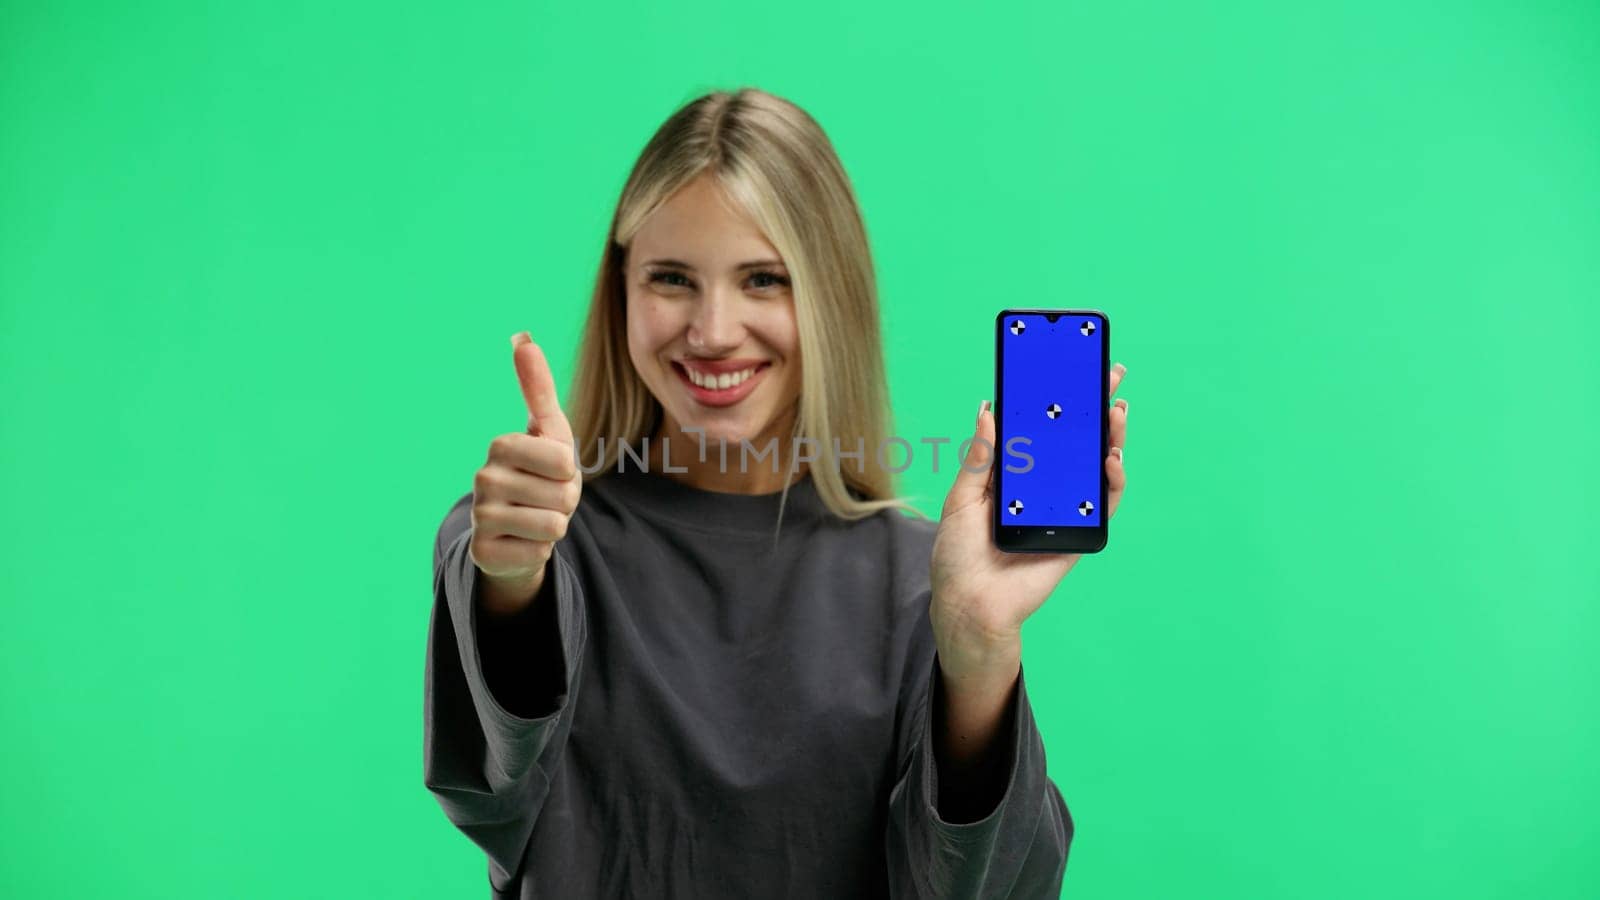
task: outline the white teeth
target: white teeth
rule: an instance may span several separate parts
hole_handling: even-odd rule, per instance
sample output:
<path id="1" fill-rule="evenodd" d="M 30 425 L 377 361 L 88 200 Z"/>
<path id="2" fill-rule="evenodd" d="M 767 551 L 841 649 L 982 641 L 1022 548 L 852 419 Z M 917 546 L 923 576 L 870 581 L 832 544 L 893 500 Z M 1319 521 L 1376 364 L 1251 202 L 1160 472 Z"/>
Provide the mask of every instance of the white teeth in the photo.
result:
<path id="1" fill-rule="evenodd" d="M 710 390 L 725 390 L 740 384 L 750 377 L 755 373 L 756 368 L 751 368 L 735 373 L 725 373 L 720 375 L 704 374 L 686 365 L 685 369 L 688 373 L 690 379 L 694 384 Z"/>

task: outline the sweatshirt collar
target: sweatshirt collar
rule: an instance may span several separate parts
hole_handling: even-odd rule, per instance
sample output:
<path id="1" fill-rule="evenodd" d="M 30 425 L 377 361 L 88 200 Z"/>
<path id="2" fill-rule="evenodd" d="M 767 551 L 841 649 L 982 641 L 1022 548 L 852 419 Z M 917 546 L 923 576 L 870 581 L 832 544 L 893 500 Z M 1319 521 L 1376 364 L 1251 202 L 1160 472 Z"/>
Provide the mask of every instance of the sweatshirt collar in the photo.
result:
<path id="1" fill-rule="evenodd" d="M 784 528 L 821 519 L 830 514 L 818 491 L 809 470 L 789 486 L 786 499 L 782 489 L 764 494 L 747 494 L 708 490 L 689 485 L 674 475 L 654 469 L 641 469 L 631 460 L 625 460 L 621 472 L 614 467 L 594 482 L 606 484 L 628 505 L 693 529 L 726 533 L 746 533 L 752 536 L 768 537 L 779 524 L 780 503 Z"/>

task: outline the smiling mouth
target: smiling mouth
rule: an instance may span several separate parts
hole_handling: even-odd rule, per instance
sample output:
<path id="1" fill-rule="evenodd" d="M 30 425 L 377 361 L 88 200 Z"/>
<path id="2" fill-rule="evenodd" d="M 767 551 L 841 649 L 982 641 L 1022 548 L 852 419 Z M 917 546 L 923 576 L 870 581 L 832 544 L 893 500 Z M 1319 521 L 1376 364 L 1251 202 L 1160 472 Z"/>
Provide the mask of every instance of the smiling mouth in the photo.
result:
<path id="1" fill-rule="evenodd" d="M 734 372 L 718 373 L 711 373 L 688 367 L 678 362 L 672 362 L 674 369 L 687 381 L 702 390 L 713 392 L 734 391 L 759 372 L 771 365 L 766 361 Z"/>

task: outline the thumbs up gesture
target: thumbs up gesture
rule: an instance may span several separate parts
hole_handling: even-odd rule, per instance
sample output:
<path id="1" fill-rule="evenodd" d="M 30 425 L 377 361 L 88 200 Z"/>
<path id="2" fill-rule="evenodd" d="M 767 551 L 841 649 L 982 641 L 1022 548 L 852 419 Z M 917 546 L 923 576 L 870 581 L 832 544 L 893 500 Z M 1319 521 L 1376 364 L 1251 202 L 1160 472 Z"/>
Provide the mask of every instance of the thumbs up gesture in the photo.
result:
<path id="1" fill-rule="evenodd" d="M 471 515 L 473 531 L 468 554 L 487 581 L 482 595 L 485 606 L 495 613 L 512 613 L 531 602 L 542 587 L 555 542 L 563 538 L 581 496 L 582 478 L 576 462 L 572 430 L 560 406 L 554 380 L 542 350 L 525 331 L 512 336 L 514 364 L 528 414 L 527 431 L 501 434 L 491 440 L 486 462 L 475 474 Z"/>

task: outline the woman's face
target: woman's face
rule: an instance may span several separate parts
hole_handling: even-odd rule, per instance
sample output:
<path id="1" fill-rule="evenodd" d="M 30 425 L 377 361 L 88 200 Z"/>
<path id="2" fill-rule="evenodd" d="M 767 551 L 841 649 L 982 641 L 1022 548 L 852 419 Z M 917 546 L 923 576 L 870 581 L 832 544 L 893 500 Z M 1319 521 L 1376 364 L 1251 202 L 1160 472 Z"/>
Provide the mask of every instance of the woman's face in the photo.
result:
<path id="1" fill-rule="evenodd" d="M 725 199 L 711 176 L 703 174 L 679 191 L 645 221 L 626 253 L 627 327 L 629 354 L 634 366 L 664 410 L 663 433 L 671 439 L 683 428 L 704 428 L 704 440 L 714 443 L 707 459 L 715 459 L 714 442 L 721 437 L 734 448 L 746 438 L 759 452 L 774 435 L 783 458 L 800 390 L 800 361 L 795 313 L 788 271 L 779 255 L 754 224 Z"/>

